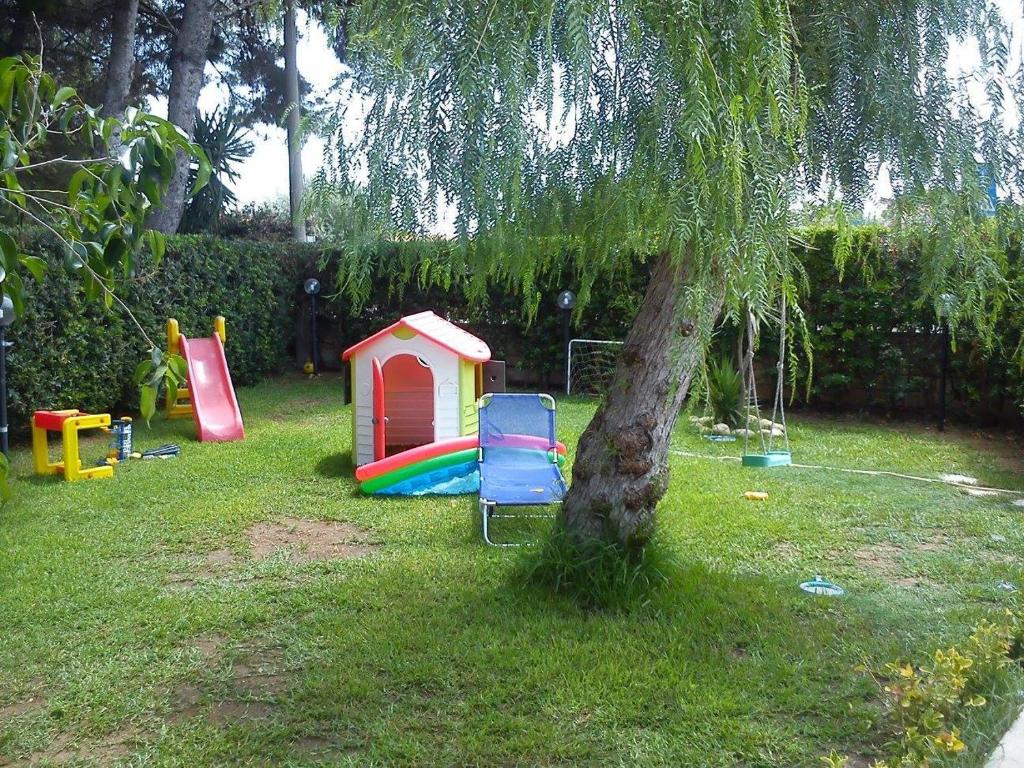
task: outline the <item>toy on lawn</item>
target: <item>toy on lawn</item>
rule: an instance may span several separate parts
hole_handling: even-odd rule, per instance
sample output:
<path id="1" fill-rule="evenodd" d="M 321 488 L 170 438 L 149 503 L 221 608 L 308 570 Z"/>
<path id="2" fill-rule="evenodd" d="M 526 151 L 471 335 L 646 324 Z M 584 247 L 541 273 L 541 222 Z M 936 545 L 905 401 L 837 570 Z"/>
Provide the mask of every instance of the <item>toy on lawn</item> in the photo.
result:
<path id="1" fill-rule="evenodd" d="M 224 351 L 226 340 L 226 326 L 224 317 L 218 316 L 214 321 L 214 333 L 210 338 L 188 339 L 180 333 L 177 321 L 172 318 L 166 322 L 168 353 L 179 354 L 185 359 L 188 369 L 187 386 L 178 388 L 177 392 L 168 391 L 166 398 L 167 417 L 171 419 L 191 417 L 196 422 L 198 440 L 218 442 L 244 440 L 244 427 Z"/>
<path id="2" fill-rule="evenodd" d="M 760 441 L 761 452 L 750 451 L 750 438 L 752 430 L 748 428 L 743 431 L 744 445 L 742 466 L 766 468 L 791 465 L 792 461 L 784 410 L 784 385 L 786 342 L 786 300 L 783 296 L 780 309 L 780 336 L 778 360 L 776 366 L 776 385 L 770 422 L 762 422 L 758 399 L 754 370 L 754 356 L 757 333 L 756 321 L 752 312 L 747 311 L 747 320 L 742 340 L 745 346 L 743 353 L 744 366 L 743 381 L 744 386 L 743 400 L 748 421 L 756 421 L 756 434 Z M 777 436 L 782 442 L 781 446 L 776 445 Z M 766 440 L 765 431 L 769 434 Z"/>
<path id="3" fill-rule="evenodd" d="M 118 419 L 113 419 L 107 431 L 111 434 L 112 438 L 107 458 L 107 462 L 114 463 L 128 460 L 133 452 L 133 419 L 124 416 Z"/>
<path id="4" fill-rule="evenodd" d="M 353 423 L 353 460 L 361 490 L 368 493 L 413 495 L 474 493 L 479 489 L 478 460 L 479 448 L 477 399 L 485 393 L 504 390 L 504 381 L 490 375 L 490 350 L 485 342 L 428 310 L 404 318 L 347 349 L 341 357 L 350 364 Z M 565 447 L 560 445 L 559 453 L 564 455 Z"/>
<path id="5" fill-rule="evenodd" d="M 113 466 L 105 462 L 98 466 L 86 468 L 82 466 L 79 445 L 79 432 L 90 429 L 108 429 L 111 425 L 110 414 L 87 414 L 77 410 L 65 410 L 53 411 L 41 410 L 35 412 L 32 419 L 32 442 L 35 473 L 40 475 L 63 474 L 65 481 L 111 477 L 113 473 Z M 62 435 L 61 461 L 51 462 L 48 449 L 48 435 L 51 431 Z"/>

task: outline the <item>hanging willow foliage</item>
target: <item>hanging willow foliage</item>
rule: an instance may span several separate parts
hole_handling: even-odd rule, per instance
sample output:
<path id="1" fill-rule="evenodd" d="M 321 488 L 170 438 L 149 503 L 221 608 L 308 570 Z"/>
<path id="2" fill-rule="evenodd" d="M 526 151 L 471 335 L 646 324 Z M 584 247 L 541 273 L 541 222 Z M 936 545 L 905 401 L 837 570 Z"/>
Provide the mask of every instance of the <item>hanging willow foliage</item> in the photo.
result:
<path id="1" fill-rule="evenodd" d="M 595 281 L 612 278 L 624 261 L 662 252 L 698 259 L 693 291 L 724 284 L 727 314 L 747 306 L 767 318 L 782 292 L 793 295 L 799 282 L 786 245 L 793 212 L 802 200 L 840 199 L 856 210 L 884 164 L 901 201 L 894 209 L 899 231 L 943 243 L 921 251 L 931 261 L 926 300 L 951 290 L 964 297 L 957 314 L 989 328 L 1004 292 L 1002 267 L 992 245 L 1000 224 L 983 216 L 984 192 L 979 163 L 1011 194 L 1024 183 L 1018 148 L 1021 135 L 1005 129 L 1006 112 L 1023 104 L 1021 83 L 1007 83 L 1007 30 L 994 5 L 983 0 L 809 0 L 486 0 L 480 3 L 416 0 L 366 0 L 338 11 L 348 31 L 351 72 L 344 84 L 366 117 L 358 136 L 345 140 L 346 106 L 320 126 L 328 139 L 328 169 L 312 186 L 311 205 L 344 223 L 342 285 L 357 300 L 367 294 L 369 243 L 378 236 L 423 236 L 435 226 L 439 205 L 451 206 L 461 247 L 445 262 L 420 266 L 422 279 L 467 280 L 467 290 L 480 296 L 490 280 L 522 293 L 528 312 L 537 308 L 536 275 L 556 266 L 574 270 L 582 308 Z M 951 39 L 976 43 L 982 64 L 981 98 L 969 99 L 967 81 L 946 71 Z"/>

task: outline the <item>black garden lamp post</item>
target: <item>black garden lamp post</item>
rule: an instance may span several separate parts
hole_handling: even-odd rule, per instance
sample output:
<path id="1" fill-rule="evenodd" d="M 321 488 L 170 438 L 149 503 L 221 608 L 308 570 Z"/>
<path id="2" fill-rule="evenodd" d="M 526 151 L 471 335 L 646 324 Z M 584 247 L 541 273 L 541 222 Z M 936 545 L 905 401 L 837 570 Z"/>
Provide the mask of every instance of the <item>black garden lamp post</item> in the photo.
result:
<path id="1" fill-rule="evenodd" d="M 566 384 L 567 392 L 569 387 L 570 361 L 570 335 L 571 331 L 570 326 L 571 312 L 575 304 L 576 296 L 571 290 L 564 290 L 557 296 L 557 304 L 562 313 L 563 339 L 563 345 L 565 361 L 564 369 L 566 373 Z"/>
<path id="2" fill-rule="evenodd" d="M 317 297 L 321 289 L 321 285 L 318 279 L 314 278 L 305 279 L 304 286 L 304 291 L 310 298 L 311 330 L 311 345 L 310 358 L 313 364 L 313 371 L 315 375 L 319 375 L 320 371 L 320 354 L 317 330 Z"/>
<path id="3" fill-rule="evenodd" d="M 0 451 L 7 457 L 9 447 L 8 436 L 7 391 L 6 368 L 6 357 L 8 348 L 14 344 L 6 340 L 6 330 L 16 319 L 13 302 L 9 296 L 4 295 L 0 307 Z"/>
<path id="4" fill-rule="evenodd" d="M 949 293 L 944 293 L 939 297 L 938 308 L 941 325 L 941 352 L 938 431 L 944 431 L 946 416 L 946 394 L 949 375 L 950 351 L 950 338 L 949 319 L 955 307 L 956 297 Z"/>

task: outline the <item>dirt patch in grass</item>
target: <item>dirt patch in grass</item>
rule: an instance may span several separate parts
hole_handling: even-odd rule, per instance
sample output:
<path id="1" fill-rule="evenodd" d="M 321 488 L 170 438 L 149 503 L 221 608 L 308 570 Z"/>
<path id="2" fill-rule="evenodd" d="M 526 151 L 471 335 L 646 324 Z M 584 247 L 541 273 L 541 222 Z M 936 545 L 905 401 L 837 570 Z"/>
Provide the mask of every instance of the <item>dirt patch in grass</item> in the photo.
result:
<path id="1" fill-rule="evenodd" d="M 235 560 L 233 553 L 228 549 L 217 549 L 206 554 L 205 558 L 205 562 L 208 567 L 217 568 L 229 567 L 234 564 Z"/>
<path id="2" fill-rule="evenodd" d="M 26 698 L 6 705 L 0 705 L 0 722 L 6 722 L 17 717 L 41 710 L 47 705 L 47 697 L 41 691 L 43 685 L 41 680 L 34 680 L 30 686 L 33 693 Z"/>
<path id="3" fill-rule="evenodd" d="M 924 576 L 906 573 L 907 569 L 901 558 L 910 551 L 918 553 L 927 552 L 941 552 L 947 549 L 945 538 L 937 537 L 924 540 L 915 545 L 913 550 L 907 550 L 887 542 L 878 542 L 866 545 L 854 551 L 853 556 L 859 566 L 896 586 L 905 587 L 922 587 L 937 586 L 936 582 Z"/>
<path id="4" fill-rule="evenodd" d="M 144 735 L 135 725 L 127 725 L 108 734 L 97 741 L 82 743 L 77 743 L 73 735 L 65 732 L 57 735 L 46 748 L 31 754 L 24 764 L 33 765 L 40 763 L 60 765 L 74 761 L 88 760 L 97 765 L 109 765 L 127 759 L 145 739 Z"/>
<path id="5" fill-rule="evenodd" d="M 309 562 L 360 558 L 371 554 L 381 545 L 374 541 L 370 532 L 348 522 L 285 518 L 279 520 L 259 522 L 249 527 L 244 533 L 250 544 L 253 560 L 261 561 L 283 552 L 291 562 L 301 564 Z M 192 570 L 169 573 L 166 578 L 167 588 L 188 591 L 195 589 L 204 581 L 236 581 L 239 576 L 237 569 L 241 562 L 230 549 L 220 548 L 189 559 Z M 249 579 L 262 577 L 250 575 Z"/>
<path id="6" fill-rule="evenodd" d="M 275 701 L 288 690 L 291 679 L 284 667 L 282 651 L 278 648 L 265 648 L 245 645 L 231 665 L 228 681 L 229 694 L 224 698 L 224 688 L 200 673 L 174 687 L 170 697 L 172 713 L 168 719 L 173 725 L 198 717 L 204 717 L 213 724 L 226 725 L 238 720 L 267 719 L 272 715 Z M 204 671 L 216 667 L 228 638 L 212 632 L 194 639 L 191 646 L 200 652 L 204 662 Z"/>
<path id="7" fill-rule="evenodd" d="M 216 702 L 210 709 L 207 715 L 208 720 L 215 725 L 231 725 L 241 720 L 264 720 L 269 719 L 273 711 L 273 707 L 269 703 L 258 701 L 241 701 L 226 700 Z"/>
<path id="8" fill-rule="evenodd" d="M 884 542 L 877 542 L 862 547 L 854 551 L 853 556 L 858 565 L 879 575 L 891 578 L 899 574 L 902 567 L 900 561 L 903 550 L 892 544 Z"/>
<path id="9" fill-rule="evenodd" d="M 916 542 L 914 546 L 914 551 L 922 553 L 939 553 L 948 551 L 951 547 L 950 540 L 945 536 L 939 533 L 933 533 L 927 537 Z"/>
<path id="10" fill-rule="evenodd" d="M 187 591 L 194 589 L 198 586 L 197 581 L 193 578 L 186 574 L 174 572 L 167 575 L 166 583 L 171 589 Z"/>
<path id="11" fill-rule="evenodd" d="M 193 645 L 199 652 L 207 666 L 210 666 L 216 659 L 222 646 L 227 642 L 227 638 L 218 633 L 210 633 L 199 636 L 195 640 Z"/>
<path id="12" fill-rule="evenodd" d="M 799 548 L 791 542 L 787 541 L 778 541 L 773 546 L 773 550 L 778 559 L 785 561 L 792 561 L 798 559 L 801 554 Z"/>
<path id="13" fill-rule="evenodd" d="M 299 417 L 318 416 L 325 415 L 324 403 L 323 399 L 312 397 L 298 397 L 281 402 L 267 417 L 269 421 L 276 423 L 292 423 Z"/>
<path id="14" fill-rule="evenodd" d="M 232 667 L 232 687 L 237 693 L 256 698 L 279 698 L 289 687 L 289 677 L 284 673 L 283 656 L 280 649 L 272 648 L 270 649 L 251 649 L 238 661 Z"/>
<path id="15" fill-rule="evenodd" d="M 371 554 L 379 545 L 372 542 L 369 532 L 349 523 L 343 522 L 287 518 L 280 520 L 257 523 L 246 531 L 252 550 L 255 559 L 265 559 L 282 550 L 286 551 L 292 560 L 300 562 L 358 558 Z"/>

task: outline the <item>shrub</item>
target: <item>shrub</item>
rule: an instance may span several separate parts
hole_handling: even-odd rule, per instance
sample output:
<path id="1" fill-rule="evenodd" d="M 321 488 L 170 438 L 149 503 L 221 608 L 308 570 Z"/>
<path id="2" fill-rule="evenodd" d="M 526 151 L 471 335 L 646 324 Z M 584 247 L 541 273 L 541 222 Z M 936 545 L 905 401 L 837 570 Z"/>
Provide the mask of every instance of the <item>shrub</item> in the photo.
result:
<path id="1" fill-rule="evenodd" d="M 294 322 L 289 318 L 301 265 L 313 259 L 305 246 L 224 241 L 202 236 L 169 237 L 167 254 L 159 266 L 147 261 L 121 292 L 124 299 L 156 344 L 162 342 L 166 317 L 176 316 L 185 335 L 206 336 L 212 334 L 212 318 L 221 313 L 227 318 L 228 340 L 226 351 L 235 385 L 245 385 L 282 370 L 288 359 L 287 351 L 294 338 Z M 11 424 L 24 426 L 34 409 L 75 407 L 98 412 L 137 407 L 137 393 L 130 377 L 149 347 L 117 308 L 108 310 L 99 302 L 86 300 L 79 278 L 65 271 L 58 246 L 51 238 L 31 231 L 22 240 L 26 251 L 46 259 L 50 267 L 43 283 L 28 285 L 26 314 L 11 327 L 9 338 L 14 342 L 9 361 Z"/>
<path id="2" fill-rule="evenodd" d="M 724 423 L 733 428 L 746 425 L 743 398 L 743 378 L 733 365 L 728 357 L 724 355 L 718 359 L 711 362 L 708 372 L 708 392 L 709 404 L 715 423 Z"/>
<path id="3" fill-rule="evenodd" d="M 886 664 L 881 678 L 871 676 L 887 698 L 887 712 L 896 736 L 888 746 L 893 757 L 873 762 L 872 768 L 927 768 L 954 758 L 966 748 L 959 726 L 969 710 L 987 706 L 993 691 L 998 690 L 1001 672 L 1011 663 L 1011 654 L 1020 641 L 1022 629 L 1019 618 L 1010 610 L 999 622 L 981 621 L 961 648 L 952 647 L 935 651 L 929 663 L 918 666 L 903 662 Z M 833 752 L 822 761 L 831 768 L 842 768 L 850 763 L 847 758 Z"/>

